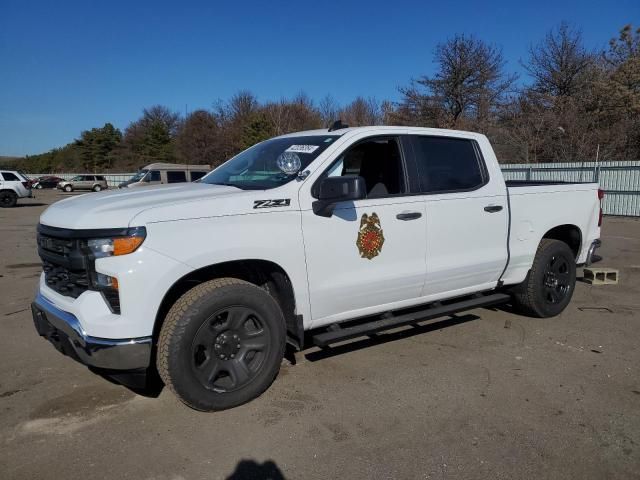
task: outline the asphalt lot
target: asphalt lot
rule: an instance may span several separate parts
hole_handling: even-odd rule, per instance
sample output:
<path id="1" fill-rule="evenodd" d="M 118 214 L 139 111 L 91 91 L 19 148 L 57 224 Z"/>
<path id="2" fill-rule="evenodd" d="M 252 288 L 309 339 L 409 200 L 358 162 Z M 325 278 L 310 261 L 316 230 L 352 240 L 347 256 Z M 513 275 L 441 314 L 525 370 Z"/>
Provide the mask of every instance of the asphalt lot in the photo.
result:
<path id="1" fill-rule="evenodd" d="M 281 478 L 294 479 L 348 478 L 399 479 L 438 478 L 572 478 L 589 479 L 640 478 L 640 220 L 605 217 L 601 265 L 621 269 L 619 286 L 592 286 L 579 281 L 573 301 L 560 318 L 530 319 L 504 311 L 481 309 L 465 315 L 334 348 L 331 354 L 319 354 L 316 348 L 296 354 L 296 365 L 284 365 L 273 386 L 255 402 L 229 411 L 210 414 L 195 412 L 182 405 L 166 389 L 156 398 L 142 396 L 97 376 L 58 352 L 34 331 L 29 307 L 40 271 L 35 244 L 35 227 L 39 214 L 62 194 L 47 191 L 13 209 L 0 210 L 0 479 L 62 478 L 207 479 Z"/>

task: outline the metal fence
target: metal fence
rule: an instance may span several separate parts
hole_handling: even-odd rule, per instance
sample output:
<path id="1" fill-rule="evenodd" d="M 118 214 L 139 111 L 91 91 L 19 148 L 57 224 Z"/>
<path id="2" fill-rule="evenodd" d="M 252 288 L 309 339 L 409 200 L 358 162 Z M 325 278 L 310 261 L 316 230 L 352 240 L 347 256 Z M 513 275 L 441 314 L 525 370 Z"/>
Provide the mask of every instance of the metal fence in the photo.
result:
<path id="1" fill-rule="evenodd" d="M 578 182 L 597 182 L 605 192 L 605 197 L 603 201 L 603 212 L 610 215 L 633 216 L 640 216 L 640 161 L 613 161 L 600 163 L 590 162 L 551 163 L 529 164 L 502 164 L 501 167 L 506 180 L 544 180 Z"/>

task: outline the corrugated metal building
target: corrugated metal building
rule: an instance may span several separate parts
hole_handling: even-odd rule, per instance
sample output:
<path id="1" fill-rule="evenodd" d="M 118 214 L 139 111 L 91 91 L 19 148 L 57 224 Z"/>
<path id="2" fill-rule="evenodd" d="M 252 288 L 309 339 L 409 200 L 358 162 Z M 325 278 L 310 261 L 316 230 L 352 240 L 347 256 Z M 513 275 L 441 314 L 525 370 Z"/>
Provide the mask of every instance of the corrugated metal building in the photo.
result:
<path id="1" fill-rule="evenodd" d="M 613 161 L 600 163 L 590 162 L 545 163 L 533 164 L 502 164 L 501 167 L 506 180 L 549 180 L 579 182 L 597 182 L 606 193 L 603 203 L 603 210 L 606 215 L 640 216 L 640 161 Z"/>

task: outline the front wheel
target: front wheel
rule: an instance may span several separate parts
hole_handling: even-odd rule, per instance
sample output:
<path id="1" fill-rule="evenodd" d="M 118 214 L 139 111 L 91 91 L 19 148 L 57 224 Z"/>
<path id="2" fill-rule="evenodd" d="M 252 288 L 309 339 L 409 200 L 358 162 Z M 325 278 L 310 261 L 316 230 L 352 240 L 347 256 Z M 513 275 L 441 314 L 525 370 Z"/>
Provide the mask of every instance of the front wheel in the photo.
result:
<path id="1" fill-rule="evenodd" d="M 67 185 L 64 187 L 64 191 L 67 192 L 71 192 L 73 191 L 73 187 L 71 185 Z"/>
<path id="2" fill-rule="evenodd" d="M 266 291 L 248 282 L 231 278 L 220 278 L 198 285 L 184 294 L 171 308 L 162 327 L 158 341 L 157 368 L 162 380 L 182 402 L 195 409 L 203 411 L 221 410 L 237 406 L 256 398 L 269 387 L 277 375 L 284 353 L 286 338 L 285 321 L 279 305 Z"/>
<path id="3" fill-rule="evenodd" d="M 564 310 L 569 303 L 575 290 L 576 276 L 576 269 L 575 256 L 567 244 L 559 240 L 543 239 L 538 247 L 532 267 L 523 283 L 513 289 L 514 303 L 517 309 L 525 314 L 536 317 L 550 317 L 558 315 Z"/>

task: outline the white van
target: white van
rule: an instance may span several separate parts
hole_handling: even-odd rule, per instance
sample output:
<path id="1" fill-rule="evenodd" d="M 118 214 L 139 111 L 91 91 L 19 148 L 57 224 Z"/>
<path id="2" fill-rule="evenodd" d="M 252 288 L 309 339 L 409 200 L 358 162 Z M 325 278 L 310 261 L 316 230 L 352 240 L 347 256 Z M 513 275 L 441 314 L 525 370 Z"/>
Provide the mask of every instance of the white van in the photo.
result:
<path id="1" fill-rule="evenodd" d="M 146 166 L 141 169 L 132 177 L 123 183 L 119 184 L 119 188 L 129 188 L 152 185 L 163 184 L 191 182 L 198 180 L 208 173 L 211 169 L 209 165 L 193 165 L 181 164 L 159 163 L 154 163 Z"/>

